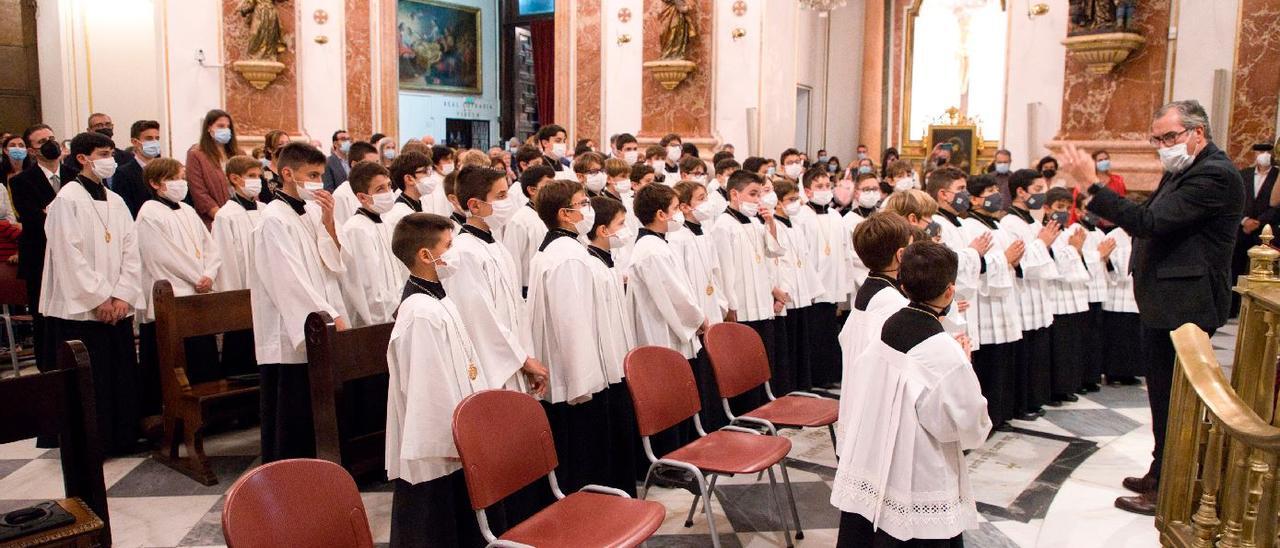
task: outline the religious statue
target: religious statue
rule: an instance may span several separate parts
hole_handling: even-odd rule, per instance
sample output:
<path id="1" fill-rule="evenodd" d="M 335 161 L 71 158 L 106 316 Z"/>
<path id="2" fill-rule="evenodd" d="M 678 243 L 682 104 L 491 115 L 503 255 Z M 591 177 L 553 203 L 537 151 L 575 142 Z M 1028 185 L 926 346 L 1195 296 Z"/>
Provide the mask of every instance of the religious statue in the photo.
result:
<path id="1" fill-rule="evenodd" d="M 686 60 L 691 46 L 698 35 L 695 6 L 696 0 L 663 0 L 664 6 L 659 18 L 663 29 L 660 35 L 661 59 L 668 60 Z"/>
<path id="2" fill-rule="evenodd" d="M 1132 12 L 1132 4 L 1129 2 L 1113 0 L 1070 0 L 1070 17 L 1072 28 L 1070 34 L 1079 34 L 1097 32 L 1111 32 L 1123 29 L 1117 27 L 1117 15 L 1121 15 L 1119 8 L 1127 7 L 1130 17 Z"/>
<path id="3" fill-rule="evenodd" d="M 273 61 L 277 60 L 277 55 L 286 51 L 287 47 L 280 22 L 276 5 L 287 0 L 243 0 L 237 10 L 239 15 L 249 18 L 250 23 L 249 32 L 249 40 L 246 47 L 246 56 L 251 59 Z"/>

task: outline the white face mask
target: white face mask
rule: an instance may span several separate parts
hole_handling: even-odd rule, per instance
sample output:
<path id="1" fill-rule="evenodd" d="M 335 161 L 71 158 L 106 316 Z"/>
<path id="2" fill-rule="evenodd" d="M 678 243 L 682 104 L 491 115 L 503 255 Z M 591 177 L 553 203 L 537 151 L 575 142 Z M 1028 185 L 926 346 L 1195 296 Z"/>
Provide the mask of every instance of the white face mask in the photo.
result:
<path id="1" fill-rule="evenodd" d="M 693 217 L 699 222 L 707 222 L 713 219 L 721 213 L 715 204 L 708 200 L 705 200 L 693 209 Z"/>
<path id="2" fill-rule="evenodd" d="M 667 232 L 673 232 L 677 231 L 683 227 L 685 220 L 685 218 L 682 211 L 677 210 L 670 217 L 667 224 Z"/>
<path id="3" fill-rule="evenodd" d="M 251 179 L 243 179 L 243 188 L 242 195 L 247 198 L 256 199 L 259 195 L 262 189 L 262 181 L 258 178 Z"/>
<path id="4" fill-rule="evenodd" d="M 667 146 L 667 159 L 672 162 L 677 162 L 681 157 L 682 146 Z"/>
<path id="5" fill-rule="evenodd" d="M 489 216 L 484 217 L 485 222 L 492 228 L 498 228 L 505 225 L 519 207 L 508 195 L 508 198 L 489 203 L 492 209 L 492 211 Z"/>
<path id="6" fill-rule="evenodd" d="M 609 236 L 609 244 L 611 248 L 620 248 L 631 244 L 634 240 L 628 227 L 625 225 L 615 233 Z"/>
<path id="7" fill-rule="evenodd" d="M 323 190 L 323 182 L 305 182 L 302 186 L 298 188 L 299 197 L 306 201 L 310 201 L 314 200 L 315 192 Z"/>
<path id="8" fill-rule="evenodd" d="M 915 186 L 914 179 L 907 177 L 902 177 L 895 181 L 893 186 L 895 192 L 904 192 L 913 189 Z"/>
<path id="9" fill-rule="evenodd" d="M 665 164 L 662 160 L 656 159 L 651 161 L 651 166 L 657 174 L 662 174 L 665 170 Z"/>
<path id="10" fill-rule="evenodd" d="M 797 200 L 786 204 L 783 207 L 784 211 L 788 217 L 793 217 L 801 211 L 802 204 Z"/>
<path id="11" fill-rule="evenodd" d="M 820 206 L 825 206 L 831 203 L 835 194 L 830 190 L 815 190 L 810 200 L 814 203 L 818 204 Z"/>
<path id="12" fill-rule="evenodd" d="M 418 178 L 415 185 L 421 197 L 424 197 L 433 193 L 437 186 L 438 180 L 430 175 L 423 175 Z"/>
<path id="13" fill-rule="evenodd" d="M 451 163 L 446 163 L 441 165 L 439 170 L 442 176 L 446 176 L 452 173 L 455 169 L 455 165 Z"/>
<path id="14" fill-rule="evenodd" d="M 1187 144 L 1184 142 L 1165 148 L 1159 148 L 1158 153 L 1165 170 L 1172 174 L 1178 174 L 1189 165 L 1194 159 L 1187 151 Z"/>
<path id="15" fill-rule="evenodd" d="M 712 178 L 705 184 L 708 193 L 717 191 L 722 186 L 719 178 Z"/>
<path id="16" fill-rule="evenodd" d="M 799 179 L 803 173 L 804 169 L 802 164 L 797 163 L 793 164 L 788 164 L 784 165 L 784 173 L 790 178 L 795 179 Z"/>
<path id="17" fill-rule="evenodd" d="M 566 154 L 567 150 L 567 143 L 553 143 L 551 149 L 550 154 L 553 158 L 560 159 Z"/>
<path id="18" fill-rule="evenodd" d="M 594 210 L 589 205 L 579 210 L 583 217 L 584 218 L 574 223 L 575 228 L 580 235 L 587 235 L 594 224 L 595 216 Z"/>
<path id="19" fill-rule="evenodd" d="M 117 168 L 117 163 L 113 157 L 94 159 L 92 165 L 92 171 L 94 175 L 101 179 L 106 179 L 113 176 Z"/>
<path id="20" fill-rule="evenodd" d="M 773 191 L 769 191 L 760 195 L 760 205 L 771 209 L 775 208 L 778 202 L 778 195 Z"/>
<path id="21" fill-rule="evenodd" d="M 437 276 L 440 280 L 444 280 L 453 276 L 457 273 L 457 267 L 456 254 L 452 248 L 443 253 L 438 259 L 433 259 L 434 264 Z M 444 263 L 438 262 L 434 261 L 441 261 Z"/>
<path id="22" fill-rule="evenodd" d="M 632 150 L 630 151 L 625 151 L 623 154 L 623 158 L 629 165 L 633 165 L 638 161 L 639 157 L 639 150 Z"/>
<path id="23" fill-rule="evenodd" d="M 881 193 L 877 190 L 870 190 L 859 193 L 858 200 L 859 205 L 864 208 L 872 208 L 877 206 L 881 198 Z"/>
<path id="24" fill-rule="evenodd" d="M 740 203 L 739 212 L 748 217 L 755 217 L 759 212 L 761 203 L 744 201 Z"/>
<path id="25" fill-rule="evenodd" d="M 615 187 L 619 194 L 626 194 L 631 192 L 632 187 L 632 183 L 629 178 L 621 179 L 614 183 Z"/>
<path id="26" fill-rule="evenodd" d="M 706 183 L 707 176 L 704 174 L 700 175 L 694 175 L 689 177 L 688 180 L 702 184 Z"/>
<path id="27" fill-rule="evenodd" d="M 369 208 L 373 213 L 381 215 L 389 212 L 397 199 L 397 195 L 392 191 L 371 195 L 372 203 Z"/>
<path id="28" fill-rule="evenodd" d="M 165 198 L 173 202 L 180 202 L 186 198 L 188 191 L 188 182 L 184 180 L 171 180 L 164 183 L 165 187 L 161 194 Z"/>
<path id="29" fill-rule="evenodd" d="M 1270 153 L 1263 152 L 1258 154 L 1255 161 L 1257 166 L 1265 168 L 1270 166 L 1272 158 Z"/>
<path id="30" fill-rule="evenodd" d="M 592 192 L 599 192 L 604 189 L 607 183 L 607 174 L 603 172 L 591 174 L 586 175 L 586 188 Z"/>

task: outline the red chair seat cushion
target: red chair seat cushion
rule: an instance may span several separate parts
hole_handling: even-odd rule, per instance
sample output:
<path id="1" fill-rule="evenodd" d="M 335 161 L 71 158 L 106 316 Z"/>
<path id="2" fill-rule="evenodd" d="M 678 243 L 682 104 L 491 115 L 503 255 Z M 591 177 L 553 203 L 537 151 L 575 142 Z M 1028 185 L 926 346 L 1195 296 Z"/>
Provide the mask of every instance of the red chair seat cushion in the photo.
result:
<path id="1" fill-rule="evenodd" d="M 783 396 L 764 405 L 743 416 L 766 420 L 777 426 L 810 427 L 819 427 L 833 424 L 838 418 L 839 405 L 837 400 L 822 398 L 816 398 L 797 396 Z"/>
<path id="2" fill-rule="evenodd" d="M 659 503 L 588 492 L 575 492 L 534 515 L 505 533 L 499 538 L 542 548 L 561 547 L 613 546 L 622 547 L 638 546 L 656 532 L 666 516 L 666 508 Z"/>
<path id="3" fill-rule="evenodd" d="M 725 474 L 743 474 L 759 472 L 777 463 L 787 455 L 792 447 L 788 438 L 722 430 L 713 432 L 686 445 L 662 457 L 688 463 L 706 472 Z"/>

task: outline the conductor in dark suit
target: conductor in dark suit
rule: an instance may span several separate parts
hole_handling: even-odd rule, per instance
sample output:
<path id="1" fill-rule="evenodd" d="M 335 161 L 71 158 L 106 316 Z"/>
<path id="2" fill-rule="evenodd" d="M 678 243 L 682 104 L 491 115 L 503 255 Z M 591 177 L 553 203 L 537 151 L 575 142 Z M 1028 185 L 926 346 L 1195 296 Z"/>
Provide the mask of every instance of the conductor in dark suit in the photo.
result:
<path id="1" fill-rule="evenodd" d="M 1272 207 L 1270 200 L 1279 170 L 1272 167 L 1272 143 L 1254 144 L 1251 151 L 1251 165 L 1240 172 L 1245 192 L 1244 208 L 1232 260 L 1232 280 L 1248 271 L 1249 262 L 1247 253 L 1249 249 L 1260 244 L 1260 234 L 1263 226 L 1276 224 L 1276 208 Z M 1240 304 L 1239 295 L 1232 292 L 1231 316 L 1237 316 Z"/>
<path id="2" fill-rule="evenodd" d="M 1230 263 L 1246 197 L 1240 174 L 1225 153 L 1212 143 L 1207 113 L 1195 100 L 1173 102 L 1158 109 L 1151 126 L 1150 141 L 1157 149 L 1165 171 L 1157 188 L 1143 204 L 1128 201 L 1108 189 L 1105 181 L 1098 178 L 1092 158 L 1084 151 L 1068 145 L 1066 152 L 1067 168 L 1081 193 L 1092 195 L 1086 209 L 1120 227 L 1133 236 L 1131 269 L 1142 328 L 1141 355 L 1145 365 L 1155 441 L 1152 466 L 1143 478 L 1126 478 L 1122 484 L 1139 495 L 1116 499 L 1116 506 L 1126 511 L 1154 515 L 1175 357 L 1170 331 L 1191 322 L 1210 334 L 1227 322 L 1232 282 Z"/>

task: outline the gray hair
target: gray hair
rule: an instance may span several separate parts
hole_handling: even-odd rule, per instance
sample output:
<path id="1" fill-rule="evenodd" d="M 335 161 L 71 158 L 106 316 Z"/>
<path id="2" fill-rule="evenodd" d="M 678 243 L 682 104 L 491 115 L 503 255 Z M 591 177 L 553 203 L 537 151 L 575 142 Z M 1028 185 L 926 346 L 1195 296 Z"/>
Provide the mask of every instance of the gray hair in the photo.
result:
<path id="1" fill-rule="evenodd" d="M 1155 113 L 1154 118 L 1157 119 L 1162 117 L 1172 110 L 1178 113 L 1180 123 L 1187 129 L 1203 128 L 1206 140 L 1212 140 L 1207 112 L 1199 102 L 1194 99 L 1170 102 L 1160 107 Z"/>

